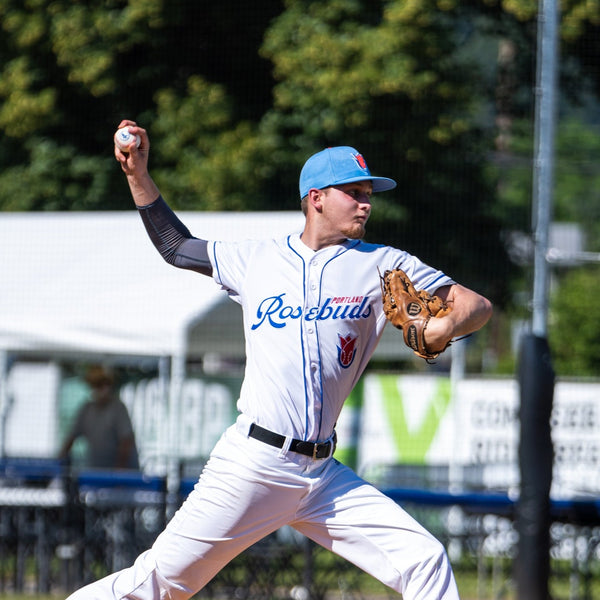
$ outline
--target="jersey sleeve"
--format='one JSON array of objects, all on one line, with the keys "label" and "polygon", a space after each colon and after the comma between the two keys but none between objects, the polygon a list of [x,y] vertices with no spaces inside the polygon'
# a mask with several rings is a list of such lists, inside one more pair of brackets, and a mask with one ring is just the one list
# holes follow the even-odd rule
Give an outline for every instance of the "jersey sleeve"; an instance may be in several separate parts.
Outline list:
[{"label": "jersey sleeve", "polygon": [[456,283],[453,279],[440,270],[432,267],[422,261],[417,257],[405,251],[395,251],[393,254],[392,264],[388,268],[399,268],[403,270],[411,280],[416,289],[420,290],[424,290],[432,294],[439,288]]},{"label": "jersey sleeve", "polygon": [[451,278],[441,271],[433,268],[418,260],[412,265],[412,270],[405,270],[413,283],[416,289],[422,289],[432,294],[438,289],[444,286],[451,285],[455,283]]},{"label": "jersey sleeve", "polygon": [[248,265],[256,247],[260,242],[247,240],[242,242],[209,241],[207,249],[209,258],[212,265],[213,278],[229,295],[235,301],[240,302],[240,296],[247,270]]}]

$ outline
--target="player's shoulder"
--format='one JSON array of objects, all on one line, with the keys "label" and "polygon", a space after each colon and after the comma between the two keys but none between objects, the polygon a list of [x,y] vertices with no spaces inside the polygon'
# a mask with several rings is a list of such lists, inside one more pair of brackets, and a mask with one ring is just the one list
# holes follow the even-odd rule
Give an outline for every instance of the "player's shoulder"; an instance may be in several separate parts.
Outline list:
[{"label": "player's shoulder", "polygon": [[357,240],[349,245],[352,250],[353,250],[365,253],[372,253],[385,251],[385,249],[390,247],[380,244],[367,242],[363,240]]},{"label": "player's shoulder", "polygon": [[385,263],[389,262],[395,265],[402,261],[409,255],[406,251],[387,245],[367,242],[363,240],[361,240],[351,246],[352,251],[366,255],[371,255],[379,261]]},{"label": "player's shoulder", "polygon": [[383,244],[378,244],[362,241],[353,245],[352,249],[356,252],[361,254],[364,261],[368,260],[371,264],[375,263],[380,272],[397,268],[401,268],[407,272],[421,274],[435,271],[430,267],[424,263],[416,256],[405,250]]},{"label": "player's shoulder", "polygon": [[288,236],[284,237],[262,238],[256,238],[250,237],[233,240],[220,240],[211,242],[215,247],[236,249],[242,253],[250,253],[256,250],[267,248],[271,248],[275,246],[280,247],[287,245],[287,240]]}]

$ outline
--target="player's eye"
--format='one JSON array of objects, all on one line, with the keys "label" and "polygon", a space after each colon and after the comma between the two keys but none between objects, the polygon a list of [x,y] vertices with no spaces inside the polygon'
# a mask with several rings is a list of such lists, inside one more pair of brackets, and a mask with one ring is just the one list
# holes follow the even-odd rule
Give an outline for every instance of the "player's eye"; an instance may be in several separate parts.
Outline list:
[{"label": "player's eye", "polygon": [[371,196],[371,190],[365,190],[362,188],[353,188],[346,192],[353,198],[360,201],[369,200]]}]

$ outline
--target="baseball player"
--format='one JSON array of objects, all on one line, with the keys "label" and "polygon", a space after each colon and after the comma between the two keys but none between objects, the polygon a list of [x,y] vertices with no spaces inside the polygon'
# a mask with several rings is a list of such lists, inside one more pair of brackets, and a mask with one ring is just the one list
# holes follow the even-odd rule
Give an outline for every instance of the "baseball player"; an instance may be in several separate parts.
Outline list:
[{"label": "baseball player", "polygon": [[454,577],[443,546],[397,504],[332,457],[336,444],[335,424],[345,399],[363,372],[387,322],[382,309],[379,272],[401,266],[419,287],[442,296],[453,308],[446,318],[432,319],[425,336],[430,350],[443,349],[453,337],[465,335],[483,326],[492,314],[490,302],[400,249],[362,242],[371,209],[370,194],[391,189],[397,185],[392,179],[372,176],[363,157],[353,147],[332,147],[309,157],[300,174],[300,196],[306,220],[304,232],[279,239],[231,242],[208,241],[194,237],[165,203],[147,168],[150,144],[146,131],[131,120],[122,123],[142,139],[138,149],[133,143],[126,152],[114,148],[149,236],[167,263],[210,276],[243,308],[247,359],[245,375],[238,403],[239,417],[217,443],[194,489],[150,549],[141,554],[130,568],[116,572],[73,593],[70,600],[149,599],[183,600],[191,597],[234,557],[265,536],[286,524],[351,562],[403,595],[403,599],[452,600],[459,598]]}]

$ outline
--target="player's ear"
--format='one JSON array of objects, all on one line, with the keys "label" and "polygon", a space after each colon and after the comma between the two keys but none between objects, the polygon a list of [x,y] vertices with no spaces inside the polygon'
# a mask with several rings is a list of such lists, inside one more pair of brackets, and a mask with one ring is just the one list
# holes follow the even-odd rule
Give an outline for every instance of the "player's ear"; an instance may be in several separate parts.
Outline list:
[{"label": "player's ear", "polygon": [[319,212],[322,210],[322,200],[325,194],[324,190],[322,190],[315,188],[311,188],[308,193],[307,203]]}]

